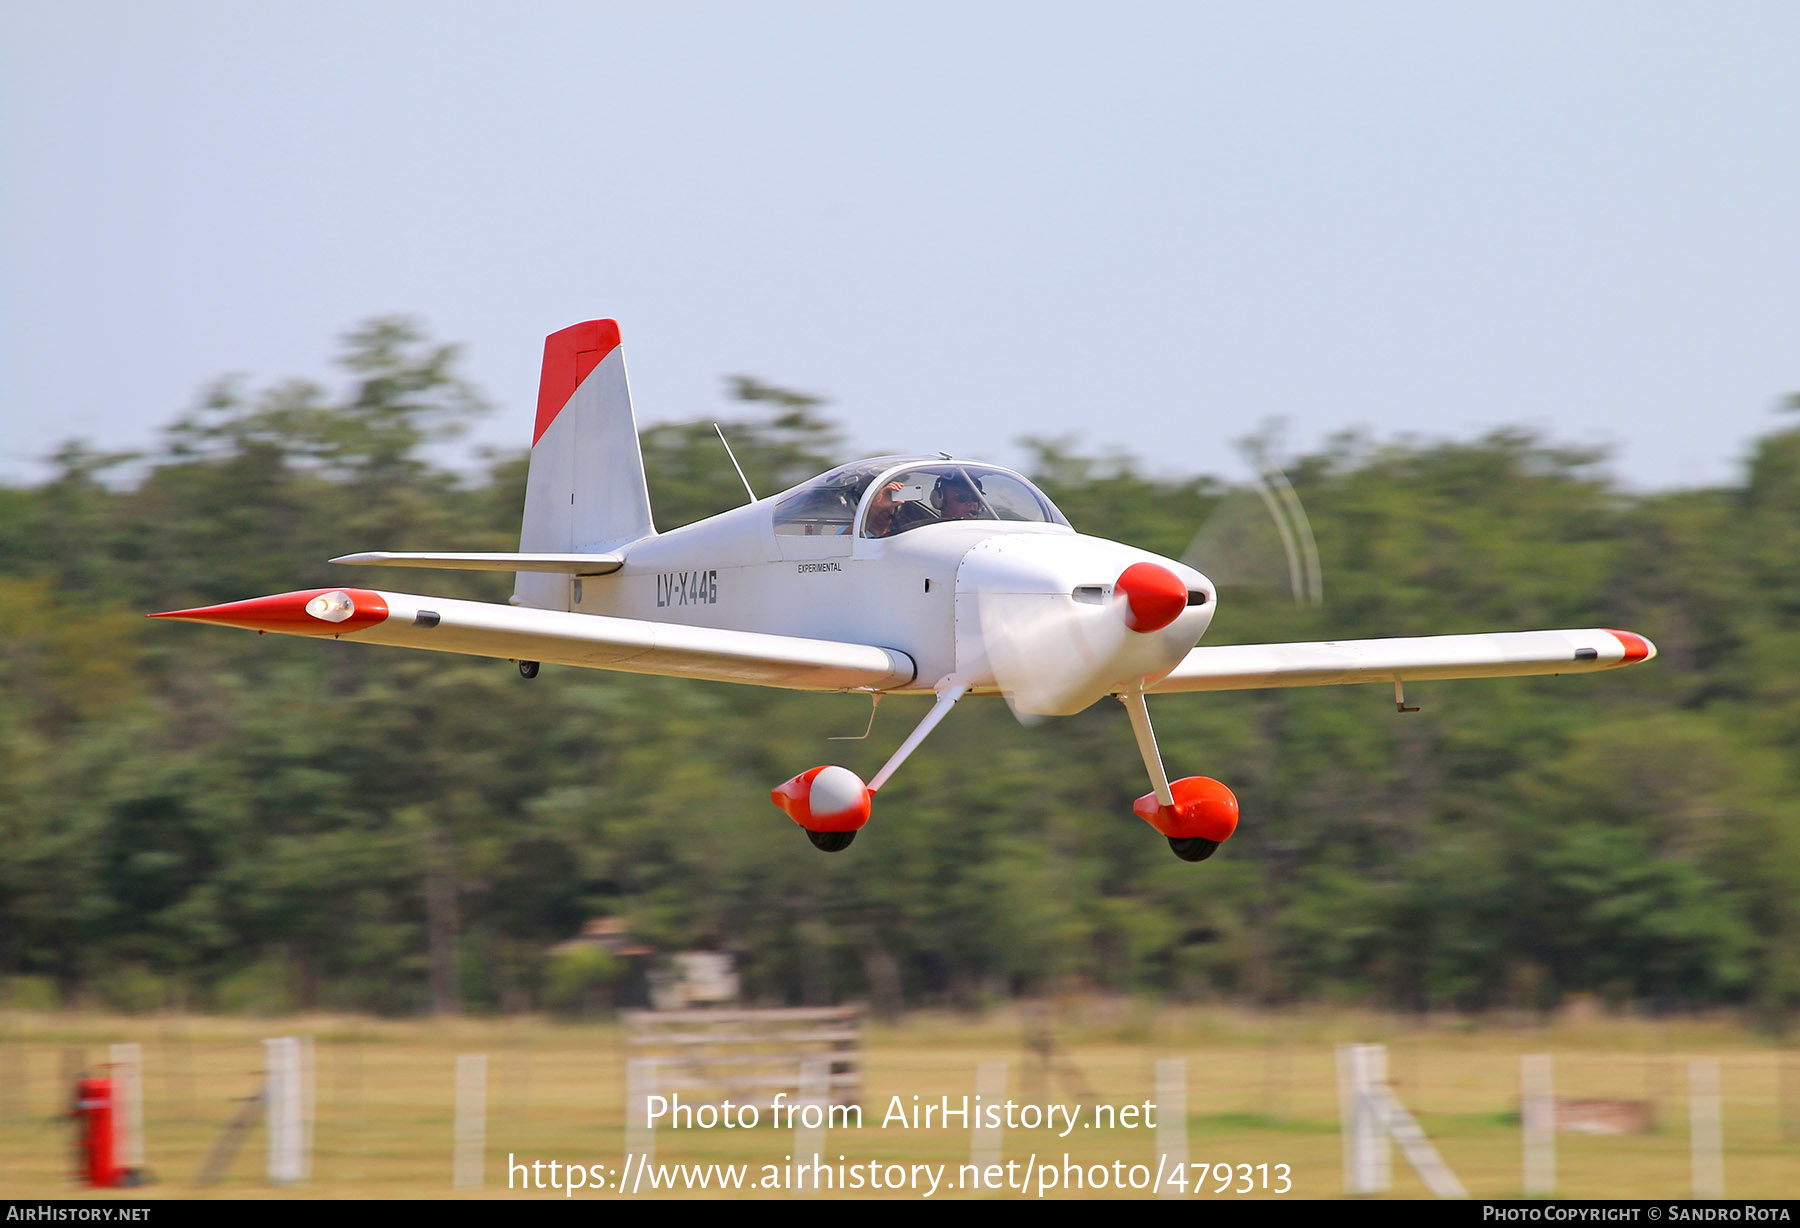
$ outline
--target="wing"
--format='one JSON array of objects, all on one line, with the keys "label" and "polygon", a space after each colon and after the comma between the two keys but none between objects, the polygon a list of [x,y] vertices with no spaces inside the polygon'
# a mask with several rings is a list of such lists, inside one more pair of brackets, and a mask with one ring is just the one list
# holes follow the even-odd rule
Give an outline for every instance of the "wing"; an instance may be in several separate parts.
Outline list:
[{"label": "wing", "polygon": [[1650,641],[1629,631],[1583,629],[1298,643],[1196,647],[1172,672],[1146,690],[1151,693],[1224,690],[1594,672],[1650,659],[1657,653]]},{"label": "wing", "polygon": [[261,632],[310,636],[491,657],[806,690],[886,690],[911,684],[917,669],[907,654],[876,646],[581,614],[354,588],[304,590],[213,606],[149,615],[252,629]]}]

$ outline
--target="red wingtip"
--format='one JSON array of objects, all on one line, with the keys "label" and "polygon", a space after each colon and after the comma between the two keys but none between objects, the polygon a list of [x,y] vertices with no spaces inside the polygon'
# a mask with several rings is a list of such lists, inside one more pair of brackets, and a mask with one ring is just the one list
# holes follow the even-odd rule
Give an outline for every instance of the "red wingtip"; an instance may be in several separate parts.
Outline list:
[{"label": "red wingtip", "polygon": [[618,325],[613,319],[602,319],[576,324],[549,335],[546,339],[533,441],[534,447],[580,385],[592,371],[621,341]]},{"label": "red wingtip", "polygon": [[1624,655],[1618,664],[1627,665],[1655,657],[1657,652],[1654,644],[1644,637],[1628,631],[1608,629],[1608,633],[1616,637],[1624,648]]},{"label": "red wingtip", "polygon": [[390,613],[384,598],[374,591],[358,589],[316,589],[291,592],[205,607],[148,614],[149,618],[166,618],[289,634],[331,636],[361,630],[384,621]]}]

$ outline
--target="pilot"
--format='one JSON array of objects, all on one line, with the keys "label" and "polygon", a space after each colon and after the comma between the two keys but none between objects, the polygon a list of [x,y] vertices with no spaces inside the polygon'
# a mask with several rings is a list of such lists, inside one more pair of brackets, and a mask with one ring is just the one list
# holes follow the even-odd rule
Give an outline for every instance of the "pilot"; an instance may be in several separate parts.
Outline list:
[{"label": "pilot", "polygon": [[958,520],[982,518],[984,510],[984,502],[980,493],[978,479],[971,479],[959,469],[939,477],[932,491],[931,503],[943,520]]}]

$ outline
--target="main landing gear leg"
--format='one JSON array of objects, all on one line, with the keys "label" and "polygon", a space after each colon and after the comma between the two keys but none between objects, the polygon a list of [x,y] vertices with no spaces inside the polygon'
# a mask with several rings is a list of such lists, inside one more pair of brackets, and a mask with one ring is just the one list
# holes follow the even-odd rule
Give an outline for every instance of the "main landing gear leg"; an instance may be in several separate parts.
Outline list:
[{"label": "main landing gear leg", "polygon": [[1152,791],[1135,801],[1133,811],[1166,837],[1173,853],[1183,861],[1196,862],[1208,859],[1235,830],[1238,814],[1237,802],[1231,791],[1218,781],[1203,777],[1188,777],[1170,783],[1164,768],[1142,691],[1134,691],[1117,695],[1129,716],[1141,756],[1151,780]]},{"label": "main landing gear leg", "polygon": [[932,708],[867,786],[847,768],[823,765],[797,776],[771,792],[772,801],[806,830],[810,842],[821,851],[836,852],[848,847],[869,816],[874,792],[883,786],[968,689],[968,683],[950,676],[936,687],[937,699]]},{"label": "main landing gear leg", "polygon": [[953,678],[946,678],[938,684],[934,706],[871,781],[869,787],[872,793],[883,786],[905,760],[923,741],[968,689],[968,682]]}]

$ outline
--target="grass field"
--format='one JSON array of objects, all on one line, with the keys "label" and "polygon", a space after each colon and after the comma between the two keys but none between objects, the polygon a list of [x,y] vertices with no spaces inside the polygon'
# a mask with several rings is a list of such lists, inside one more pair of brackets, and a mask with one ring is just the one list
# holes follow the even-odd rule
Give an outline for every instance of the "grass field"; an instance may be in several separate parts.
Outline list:
[{"label": "grass field", "polygon": [[[105,1062],[110,1042],[135,1041],[143,1046],[147,1161],[156,1183],[125,1197],[564,1197],[560,1191],[508,1189],[508,1157],[617,1169],[624,1156],[622,1052],[616,1028],[519,1019],[402,1022],[334,1017],[267,1019],[120,1016],[0,1014],[0,1198],[73,1198],[70,1072]],[[1173,1056],[1188,1061],[1187,1151],[1191,1163],[1288,1165],[1293,1195],[1336,1198],[1343,1192],[1333,1043],[1356,1040],[1385,1042],[1394,1088],[1473,1197],[1516,1197],[1520,1194],[1519,1055],[1553,1054],[1558,1097],[1651,1101],[1657,1123],[1648,1134],[1557,1136],[1556,1195],[1562,1198],[1685,1198],[1691,1189],[1686,1086],[1690,1059],[1717,1059],[1722,1079],[1725,1194],[1736,1199],[1800,1195],[1800,1055],[1727,1023],[1590,1020],[1516,1029],[1450,1021],[1428,1024],[1355,1014],[1266,1016],[1103,1003],[1067,1012],[1057,1034],[1063,1055],[1098,1101],[1120,1106],[1152,1100],[1154,1062]],[[977,1063],[1009,1062],[1008,1096],[1021,1103],[1080,1105],[1081,1095],[1022,1049],[1019,1019],[1005,1010],[983,1018],[920,1016],[867,1031],[862,1128],[833,1130],[824,1147],[830,1163],[948,1164],[951,1177],[970,1159],[970,1131],[880,1124],[890,1101],[973,1095]],[[261,1118],[219,1183],[199,1188],[193,1181],[224,1127],[260,1083],[264,1036],[311,1035],[317,1056],[314,1174],[307,1186],[277,1190],[265,1182]],[[1083,1126],[1070,1132],[1018,1129],[1004,1133],[1003,1160],[1156,1167],[1156,1131]],[[488,1055],[485,1185],[479,1193],[451,1191],[454,1059],[465,1052]],[[657,1162],[779,1164],[793,1151],[794,1132],[764,1125],[757,1129],[657,1130]],[[1425,1186],[1395,1153],[1393,1198],[1428,1197]],[[862,1191],[854,1196],[919,1197],[919,1190]],[[940,1189],[935,1197],[1008,1197]],[[789,1191],[767,1189],[733,1196],[793,1197]],[[1096,1191],[1051,1191],[1049,1197],[1094,1196]],[[589,1189],[576,1198],[618,1198]]]}]

